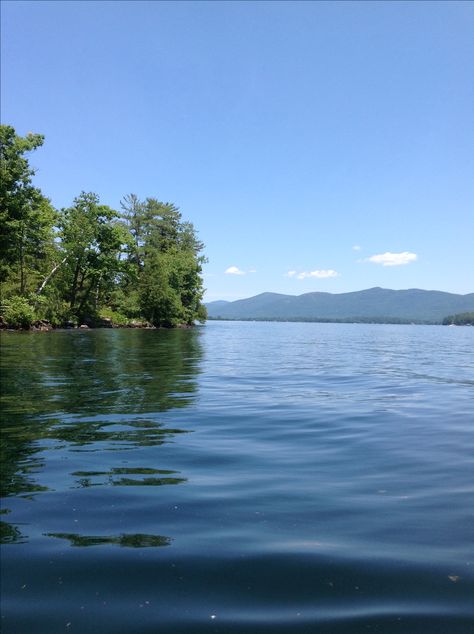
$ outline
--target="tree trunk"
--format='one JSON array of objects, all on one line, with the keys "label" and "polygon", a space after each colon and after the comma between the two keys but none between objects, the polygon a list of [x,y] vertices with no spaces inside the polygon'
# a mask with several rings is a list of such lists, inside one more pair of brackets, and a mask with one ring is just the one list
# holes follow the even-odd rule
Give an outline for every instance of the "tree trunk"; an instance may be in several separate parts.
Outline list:
[{"label": "tree trunk", "polygon": [[96,287],[95,298],[95,302],[94,304],[96,312],[97,312],[99,303],[99,296],[100,288],[101,276],[99,276],[99,279]]},{"label": "tree trunk", "polygon": [[39,296],[42,292],[47,284],[54,275],[59,268],[66,262],[67,258],[67,256],[66,256],[59,263],[55,265],[51,271],[45,278],[41,284],[36,291],[36,295]]},{"label": "tree trunk", "polygon": [[26,287],[25,271],[24,260],[24,226],[22,226],[21,236],[20,243],[19,251],[20,269],[20,295],[24,295]]},{"label": "tree trunk", "polygon": [[80,271],[80,266],[82,258],[83,257],[79,257],[76,264],[74,275],[73,282],[71,290],[71,294],[70,305],[71,309],[74,308],[75,303],[76,299],[77,287],[78,279]]}]

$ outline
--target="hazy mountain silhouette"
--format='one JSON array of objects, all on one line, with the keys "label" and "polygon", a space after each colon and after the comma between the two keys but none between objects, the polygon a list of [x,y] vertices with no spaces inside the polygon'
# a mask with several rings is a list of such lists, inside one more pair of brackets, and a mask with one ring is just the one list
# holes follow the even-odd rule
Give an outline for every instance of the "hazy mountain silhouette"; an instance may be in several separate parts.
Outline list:
[{"label": "hazy mountain silhouette", "polygon": [[358,320],[434,322],[441,322],[443,318],[450,314],[474,310],[474,293],[462,295],[438,291],[430,291],[418,289],[393,290],[376,287],[370,289],[354,292],[335,294],[320,292],[307,293],[297,296],[274,293],[263,293],[249,298],[231,302],[219,301],[206,303],[209,319],[248,319],[291,320]]}]

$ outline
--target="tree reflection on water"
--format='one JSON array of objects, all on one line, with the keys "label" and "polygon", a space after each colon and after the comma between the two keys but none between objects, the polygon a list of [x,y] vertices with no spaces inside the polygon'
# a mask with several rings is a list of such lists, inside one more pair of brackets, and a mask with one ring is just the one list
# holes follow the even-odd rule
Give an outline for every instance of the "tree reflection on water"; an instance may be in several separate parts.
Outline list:
[{"label": "tree reflection on water", "polygon": [[[1,371],[2,375],[1,403],[3,412],[1,457],[1,495],[3,499],[22,498],[30,499],[46,492],[64,488],[64,482],[53,487],[54,474],[48,464],[52,451],[98,453],[98,462],[103,452],[127,451],[169,443],[177,435],[191,431],[168,424],[161,416],[166,412],[187,407],[195,400],[202,356],[199,328],[187,330],[120,330],[68,331],[45,333],[2,333]],[[159,486],[183,483],[187,480],[177,472],[138,464],[130,468],[118,467],[68,473],[73,479],[69,488],[96,486]],[[73,545],[91,545],[90,540],[121,545],[166,545],[169,541],[167,537],[143,535],[121,535],[117,537],[84,537],[67,534],[54,534],[68,538]],[[20,543],[26,539],[18,525],[2,521],[1,543]],[[137,451],[136,460],[142,457]]]},{"label": "tree reflection on water", "polygon": [[77,534],[65,533],[46,533],[45,536],[52,537],[68,540],[73,547],[87,547],[105,545],[109,544],[124,547],[134,548],[153,547],[160,547],[170,545],[171,539],[167,537],[157,535],[137,534],[121,534],[117,536],[86,536]]}]

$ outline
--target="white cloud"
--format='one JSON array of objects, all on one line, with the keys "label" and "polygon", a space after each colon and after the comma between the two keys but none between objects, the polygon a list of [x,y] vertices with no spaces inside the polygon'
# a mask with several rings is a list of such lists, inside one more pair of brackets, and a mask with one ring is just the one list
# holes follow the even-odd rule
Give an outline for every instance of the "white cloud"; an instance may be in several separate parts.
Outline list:
[{"label": "white cloud", "polygon": [[285,274],[286,277],[294,277],[296,275],[297,271],[293,270],[291,270],[286,273]]},{"label": "white cloud", "polygon": [[236,266],[230,266],[225,270],[225,274],[236,275],[245,275],[245,272],[241,270]]},{"label": "white cloud", "polygon": [[331,278],[338,277],[340,274],[333,270],[315,270],[313,271],[305,272],[301,272],[296,275],[297,279],[313,278],[317,278],[321,279],[326,278]]},{"label": "white cloud", "polygon": [[386,252],[386,253],[374,255],[368,258],[367,261],[384,266],[399,266],[408,264],[417,260],[417,254],[405,251],[406,252],[396,253]]},{"label": "white cloud", "polygon": [[359,245],[355,245],[351,248],[355,251],[359,251],[361,250],[361,246]]}]

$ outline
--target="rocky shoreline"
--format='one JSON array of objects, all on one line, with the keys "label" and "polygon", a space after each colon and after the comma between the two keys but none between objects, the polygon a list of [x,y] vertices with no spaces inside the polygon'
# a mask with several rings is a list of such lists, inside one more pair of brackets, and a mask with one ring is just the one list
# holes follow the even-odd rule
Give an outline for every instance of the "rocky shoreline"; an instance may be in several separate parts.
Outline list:
[{"label": "rocky shoreline", "polygon": [[[46,320],[36,320],[28,327],[22,328],[20,327],[14,328],[10,326],[0,316],[0,330],[4,331],[43,332],[48,332],[56,330],[84,330],[107,329],[146,329],[150,330],[163,329],[163,327],[158,327],[154,326],[148,322],[132,321],[126,324],[119,324],[115,323],[110,319],[102,319],[97,321],[79,324],[72,322],[67,322],[59,326],[55,326]],[[179,324],[174,328],[183,329],[188,329],[194,326],[187,324]]]}]

